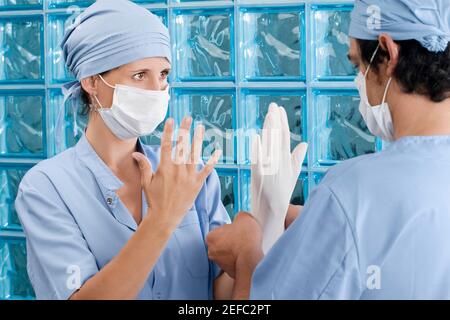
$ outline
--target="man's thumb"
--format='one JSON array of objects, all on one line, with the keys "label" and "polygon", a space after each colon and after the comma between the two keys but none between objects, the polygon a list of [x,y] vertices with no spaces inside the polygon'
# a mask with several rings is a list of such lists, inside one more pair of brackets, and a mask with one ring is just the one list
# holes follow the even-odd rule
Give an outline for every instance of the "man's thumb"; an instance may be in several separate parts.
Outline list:
[{"label": "man's thumb", "polygon": [[296,173],[300,174],[302,165],[306,156],[307,151],[308,147],[308,143],[303,142],[296,146],[296,147],[293,152],[291,157],[292,165],[293,168]]}]

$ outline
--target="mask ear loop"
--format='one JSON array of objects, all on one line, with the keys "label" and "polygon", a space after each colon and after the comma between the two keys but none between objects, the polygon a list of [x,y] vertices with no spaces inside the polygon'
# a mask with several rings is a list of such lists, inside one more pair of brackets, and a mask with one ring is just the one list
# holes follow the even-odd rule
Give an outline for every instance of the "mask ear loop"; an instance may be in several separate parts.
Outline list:
[{"label": "mask ear loop", "polygon": [[379,42],[377,46],[377,47],[372,56],[369,62],[369,65],[365,73],[365,79],[370,69],[372,62],[373,62],[378,51],[380,46]]},{"label": "mask ear loop", "polygon": [[95,108],[95,112],[96,110],[98,113],[99,109],[101,110],[105,109],[100,102],[96,94],[94,95],[93,96],[95,100],[96,100],[98,105],[99,105],[100,108]]},{"label": "mask ear loop", "polygon": [[[98,75],[103,82],[104,84],[113,89],[116,89],[116,87],[109,84],[101,75],[102,74],[98,74]],[[96,108],[95,111],[101,110],[105,109],[100,102],[97,96],[98,95],[94,95],[94,97],[100,107],[101,108]]]},{"label": "mask ear loop", "polygon": [[116,89],[116,87],[111,85],[112,84],[109,84],[100,74],[98,75],[100,78],[104,83],[104,84],[113,89]]}]

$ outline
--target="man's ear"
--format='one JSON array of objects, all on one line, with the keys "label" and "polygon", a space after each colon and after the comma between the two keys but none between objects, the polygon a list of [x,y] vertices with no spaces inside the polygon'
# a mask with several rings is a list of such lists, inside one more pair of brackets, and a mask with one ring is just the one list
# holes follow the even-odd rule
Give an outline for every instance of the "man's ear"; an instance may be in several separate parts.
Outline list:
[{"label": "man's ear", "polygon": [[380,34],[379,39],[380,46],[384,51],[388,52],[389,58],[388,56],[387,67],[386,72],[388,77],[392,77],[395,71],[396,67],[398,63],[399,53],[399,45],[395,43],[392,37],[387,34],[383,33],[384,34]]},{"label": "man's ear", "polygon": [[97,82],[95,77],[93,76],[82,79],[81,82],[80,80],[82,88],[90,95],[94,95],[97,94]]}]

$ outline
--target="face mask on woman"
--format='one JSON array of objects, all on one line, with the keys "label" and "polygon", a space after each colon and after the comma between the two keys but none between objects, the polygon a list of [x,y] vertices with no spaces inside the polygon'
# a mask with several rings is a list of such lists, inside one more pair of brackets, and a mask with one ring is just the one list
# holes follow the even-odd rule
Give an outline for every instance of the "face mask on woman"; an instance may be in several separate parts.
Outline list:
[{"label": "face mask on woman", "polygon": [[111,108],[104,108],[99,101],[96,95],[93,95],[100,107],[97,111],[107,126],[119,139],[124,140],[130,139],[151,134],[165,118],[168,109],[168,105],[170,98],[168,86],[164,91],[156,91],[137,88],[119,84],[113,86],[106,82],[100,74],[100,79],[108,86],[114,89],[113,101]]}]

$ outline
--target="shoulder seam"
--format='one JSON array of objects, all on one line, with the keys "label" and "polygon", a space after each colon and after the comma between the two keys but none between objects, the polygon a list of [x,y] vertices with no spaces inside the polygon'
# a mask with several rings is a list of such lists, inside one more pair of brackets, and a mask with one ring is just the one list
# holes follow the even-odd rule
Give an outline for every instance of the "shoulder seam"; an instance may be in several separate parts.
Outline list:
[{"label": "shoulder seam", "polygon": [[354,226],[350,220],[342,203],[338,197],[335,193],[329,186],[325,185],[325,186],[329,191],[332,196],[335,200],[339,207],[347,222],[347,223],[350,227],[351,235],[352,233],[353,244],[356,250],[357,257],[358,263],[358,268],[361,269],[361,263],[359,251],[358,242],[357,242],[355,233],[356,231]]}]

